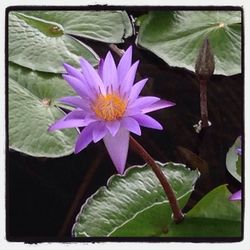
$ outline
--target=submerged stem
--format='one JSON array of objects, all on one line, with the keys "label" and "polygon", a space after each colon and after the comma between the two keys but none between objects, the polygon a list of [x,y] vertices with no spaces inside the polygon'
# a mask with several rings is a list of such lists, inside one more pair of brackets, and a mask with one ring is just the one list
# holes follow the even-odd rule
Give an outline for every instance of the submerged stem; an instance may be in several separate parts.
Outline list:
[{"label": "submerged stem", "polygon": [[166,177],[163,173],[160,168],[155,162],[154,160],[146,150],[131,136],[130,137],[130,144],[134,151],[138,153],[144,160],[145,162],[149,164],[155,174],[159,180],[162,186],[169,201],[173,214],[173,219],[175,223],[180,223],[184,218],[184,214],[182,213],[177,200],[174,192]]}]

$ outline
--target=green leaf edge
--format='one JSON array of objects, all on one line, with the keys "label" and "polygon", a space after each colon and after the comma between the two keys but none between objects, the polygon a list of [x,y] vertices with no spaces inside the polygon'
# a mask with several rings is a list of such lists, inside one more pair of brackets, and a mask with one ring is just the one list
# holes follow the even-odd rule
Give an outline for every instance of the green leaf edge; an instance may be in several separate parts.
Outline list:
[{"label": "green leaf edge", "polygon": [[[240,172],[242,171],[241,169],[242,165],[241,156],[236,153],[235,150],[239,147],[241,146],[241,136],[238,136],[235,140],[233,144],[229,149],[226,156],[226,167],[228,171],[234,178],[240,182],[242,181],[242,178],[240,174],[239,175],[239,170]],[[232,163],[229,159],[233,157],[234,162]],[[239,168],[240,166],[240,170]]]},{"label": "green leaf edge", "polygon": [[[75,222],[72,228],[71,233],[72,237],[91,237],[86,232],[82,232],[83,236],[77,236],[77,233],[74,232],[79,220],[79,218],[83,212],[84,208],[87,204],[90,201],[96,197],[94,196],[98,196],[99,192],[100,192],[105,189],[109,189],[113,182],[118,178],[126,178],[132,172],[137,170],[135,169],[140,169],[144,168],[147,164],[143,164],[145,165],[137,165],[127,168],[123,174],[116,174],[111,176],[107,181],[106,185],[101,187],[85,201],[76,217]],[[171,164],[175,166],[182,167],[192,172],[197,175],[195,181],[192,185],[192,189],[184,194],[178,198],[176,199],[179,200],[189,194],[194,190],[194,187],[195,183],[200,176],[200,174],[198,170],[194,170],[187,168],[185,164],[180,163],[170,162],[162,163],[158,161],[155,161],[158,165],[163,166],[167,166]],[[163,201],[157,202],[138,212],[131,218],[119,226],[118,226],[111,231],[106,237],[108,237],[118,229],[127,223],[132,220],[138,215],[147,209],[148,209],[156,205],[164,204],[165,203],[169,203],[169,202],[165,200]]]}]

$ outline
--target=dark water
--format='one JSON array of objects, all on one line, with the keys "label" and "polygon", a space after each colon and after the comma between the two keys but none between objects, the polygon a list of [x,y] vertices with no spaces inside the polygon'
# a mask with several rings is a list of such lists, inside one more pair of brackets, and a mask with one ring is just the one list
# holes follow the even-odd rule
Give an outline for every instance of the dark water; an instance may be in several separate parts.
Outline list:
[{"label": "dark water", "polygon": [[[148,150],[155,159],[163,162],[170,161],[186,163],[190,167],[198,166],[207,168],[202,175],[198,183],[190,201],[186,208],[186,211],[207,192],[214,187],[224,183],[229,183],[232,191],[238,190],[239,185],[226,170],[225,161],[226,154],[236,137],[243,134],[243,78],[241,74],[229,77],[223,76],[213,76],[208,85],[208,105],[209,119],[213,125],[199,136],[194,130],[193,125],[200,120],[199,101],[199,86],[193,73],[183,69],[170,67],[151,53],[134,47],[134,61],[140,59],[139,73],[138,78],[149,77],[149,82],[143,91],[143,95],[154,95],[175,102],[177,106],[151,113],[164,127],[164,131],[144,129],[141,137],[136,137],[141,144]],[[101,186],[106,184],[107,179],[116,172],[102,141],[97,144],[92,144],[78,155],[72,155],[57,159],[40,159],[31,157],[12,151],[7,153],[7,228],[8,238],[14,240],[26,240],[44,238],[57,240],[59,235],[69,238],[74,219],[85,200]],[[80,185],[83,193],[75,210],[73,218],[62,233],[62,226]],[[86,41],[101,56],[105,55],[108,50],[108,46],[97,42]],[[144,163],[137,155],[129,151],[127,166]],[[134,38],[130,38],[125,44],[121,44],[120,48],[126,48],[132,43]],[[118,61],[118,56],[113,54]]]}]

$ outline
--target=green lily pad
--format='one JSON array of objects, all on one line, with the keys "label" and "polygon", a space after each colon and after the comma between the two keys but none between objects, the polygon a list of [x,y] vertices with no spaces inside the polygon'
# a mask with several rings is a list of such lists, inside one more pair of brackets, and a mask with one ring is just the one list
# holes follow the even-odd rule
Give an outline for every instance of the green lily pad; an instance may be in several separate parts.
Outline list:
[{"label": "green lily pad", "polygon": [[[168,224],[171,220],[171,210],[163,189],[155,175],[149,166],[137,166],[131,167],[125,172],[124,176],[116,175],[112,176],[109,180],[106,187],[102,187],[86,201],[77,217],[77,220],[73,228],[73,234],[75,237],[98,236],[160,236],[166,234]],[[189,196],[193,189],[193,186],[199,176],[198,171],[191,171],[181,164],[170,163],[162,164],[158,163],[164,173],[167,177],[171,184],[178,200],[181,206],[184,206]]]},{"label": "green lily pad", "polygon": [[85,57],[88,61],[94,65],[98,63],[99,59],[98,55],[89,47],[65,32],[63,27],[59,24],[23,14],[19,12],[9,12],[9,61],[13,62],[22,66],[27,67],[33,70],[56,73],[64,72],[63,63],[68,63],[76,67],[79,67],[79,57]]},{"label": "green lily pad", "polygon": [[97,65],[99,58],[97,54],[87,45],[73,37],[73,35],[108,43],[122,43],[123,39],[133,34],[132,26],[128,15],[123,11],[24,11],[20,12],[9,12],[9,60],[15,63],[33,70],[56,73],[64,72],[63,63],[65,62],[79,68],[79,57],[83,57],[93,65]]},{"label": "green lily pad", "polygon": [[203,198],[187,213],[183,222],[177,225],[173,223],[169,226],[169,232],[168,236],[173,237],[238,237],[242,237],[241,226],[241,202],[237,201],[228,201],[231,194],[226,187],[226,185],[223,185],[216,188],[210,192]]},{"label": "green lily pad", "polygon": [[237,154],[237,149],[241,148],[241,137],[238,137],[233,145],[229,150],[226,157],[226,163],[227,169],[233,177],[237,179],[240,183],[241,181],[241,156]]},{"label": "green lily pad", "polygon": [[208,37],[214,53],[215,59],[215,74],[231,75],[241,73],[241,11],[151,11],[147,16],[141,19],[141,23],[137,41],[139,45],[153,52],[171,66],[184,67],[190,70],[194,71],[195,64],[201,44],[205,37]]},{"label": "green lily pad", "polygon": [[65,33],[99,41],[107,43],[120,43],[124,42],[123,38],[127,38],[133,34],[132,24],[126,12],[124,11],[98,11],[26,11],[22,13],[32,16],[37,17],[50,22],[54,22],[60,24],[63,28]]},{"label": "green lily pad", "polygon": [[8,97],[9,109],[8,113],[9,117],[9,147],[16,150],[32,156],[41,157],[59,157],[71,154],[73,152],[74,148],[75,139],[77,135],[77,131],[73,129],[66,129],[62,131],[58,131],[51,133],[47,131],[50,125],[63,116],[63,112],[57,107],[56,99],[60,97],[73,94],[67,83],[58,75],[46,73],[41,73],[35,72],[11,63],[9,66],[9,95]]}]

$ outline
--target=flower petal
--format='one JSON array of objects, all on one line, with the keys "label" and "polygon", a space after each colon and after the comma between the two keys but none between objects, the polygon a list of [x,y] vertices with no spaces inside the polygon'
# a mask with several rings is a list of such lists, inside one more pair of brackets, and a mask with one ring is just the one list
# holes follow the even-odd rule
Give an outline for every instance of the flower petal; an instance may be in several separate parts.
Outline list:
[{"label": "flower petal", "polygon": [[129,96],[131,89],[132,86],[134,82],[138,65],[139,65],[139,61],[136,61],[131,67],[127,73],[123,80],[120,84],[121,84],[121,87],[120,92],[122,96]]},{"label": "flower petal", "polygon": [[107,128],[112,136],[115,136],[118,131],[120,127],[120,121],[116,120],[112,121],[108,121],[105,123]]},{"label": "flower petal", "polygon": [[65,116],[64,119],[65,120],[74,119],[72,120],[79,119],[83,120],[86,116],[86,112],[83,111],[79,109],[76,109],[72,111]]},{"label": "flower petal", "polygon": [[84,128],[78,137],[75,146],[75,154],[79,153],[82,150],[88,146],[93,139],[93,130],[95,127],[96,123],[93,123],[88,126]]},{"label": "flower petal", "polygon": [[86,122],[83,120],[77,119],[73,119],[65,120],[65,117],[61,118],[61,119],[57,121],[48,128],[48,131],[51,132],[57,130],[69,128],[73,128],[82,127],[86,126]]},{"label": "flower petal", "polygon": [[231,195],[229,199],[232,201],[235,201],[243,199],[241,198],[242,196],[242,191],[240,190],[235,193]]},{"label": "flower petal", "polygon": [[72,106],[79,108],[85,111],[89,111],[89,105],[87,100],[85,98],[85,100],[78,96],[65,96],[67,97],[63,97],[59,99],[58,100],[58,101],[69,105]]},{"label": "flower petal", "polygon": [[149,106],[142,109],[142,113],[146,113],[161,109],[170,107],[175,105],[175,103],[168,101],[164,100],[160,100],[156,102]]},{"label": "flower petal", "polygon": [[115,63],[112,55],[111,52],[108,52],[104,61],[103,66],[102,76],[103,82],[106,87],[111,86],[112,86],[114,90],[117,90],[118,88],[118,84],[117,71]]},{"label": "flower petal", "polygon": [[130,46],[125,52],[120,60],[118,65],[117,67],[118,77],[118,81],[119,83],[123,82],[123,80],[125,76],[129,70],[131,66],[132,62],[132,46]]},{"label": "flower petal", "polygon": [[83,74],[77,69],[70,65],[66,63],[63,64],[63,65],[68,74],[79,79],[80,80],[84,83],[86,83],[86,80]]},{"label": "flower petal", "polygon": [[102,81],[100,77],[94,68],[88,62],[88,61],[81,57],[80,62],[82,69],[84,75],[89,85],[94,87],[96,91],[100,90],[103,95],[106,95],[106,90]]},{"label": "flower petal", "polygon": [[153,96],[142,96],[144,97],[140,97],[133,102],[134,103],[129,103],[128,105],[128,109],[138,109],[142,110],[147,108],[151,106],[154,102],[155,103],[160,100],[160,98]]},{"label": "flower petal", "polygon": [[137,114],[139,115],[134,115],[133,118],[136,119],[139,124],[144,127],[156,129],[161,130],[163,129],[162,125],[157,121],[153,118],[147,115],[143,114]]},{"label": "flower petal", "polygon": [[98,126],[97,124],[96,126],[93,130],[93,142],[95,143],[102,139],[103,139],[103,138],[107,133],[108,131],[104,123],[99,122]]},{"label": "flower petal", "polygon": [[112,135],[108,133],[104,138],[104,142],[110,156],[118,172],[118,173],[122,174],[124,171],[125,166],[128,152],[129,138],[129,131],[125,129],[121,128],[116,135],[117,136],[112,136]]},{"label": "flower petal", "polygon": [[146,79],[144,79],[138,82],[133,86],[132,87],[129,97],[129,101],[132,102],[137,99],[139,95],[146,83],[148,79],[147,77]]},{"label": "flower petal", "polygon": [[87,88],[85,88],[83,82],[82,82],[78,79],[77,78],[70,75],[64,74],[63,73],[63,77],[75,91],[77,94],[84,98],[88,97],[89,95],[88,90],[87,92]]},{"label": "flower petal", "polygon": [[121,122],[121,127],[123,127],[129,130],[129,131],[138,135],[141,135],[141,130],[139,124],[134,118],[130,117],[124,117]]},{"label": "flower petal", "polygon": [[103,72],[103,67],[104,59],[102,58],[101,57],[99,62],[98,69],[98,73],[101,78],[102,78]]}]

